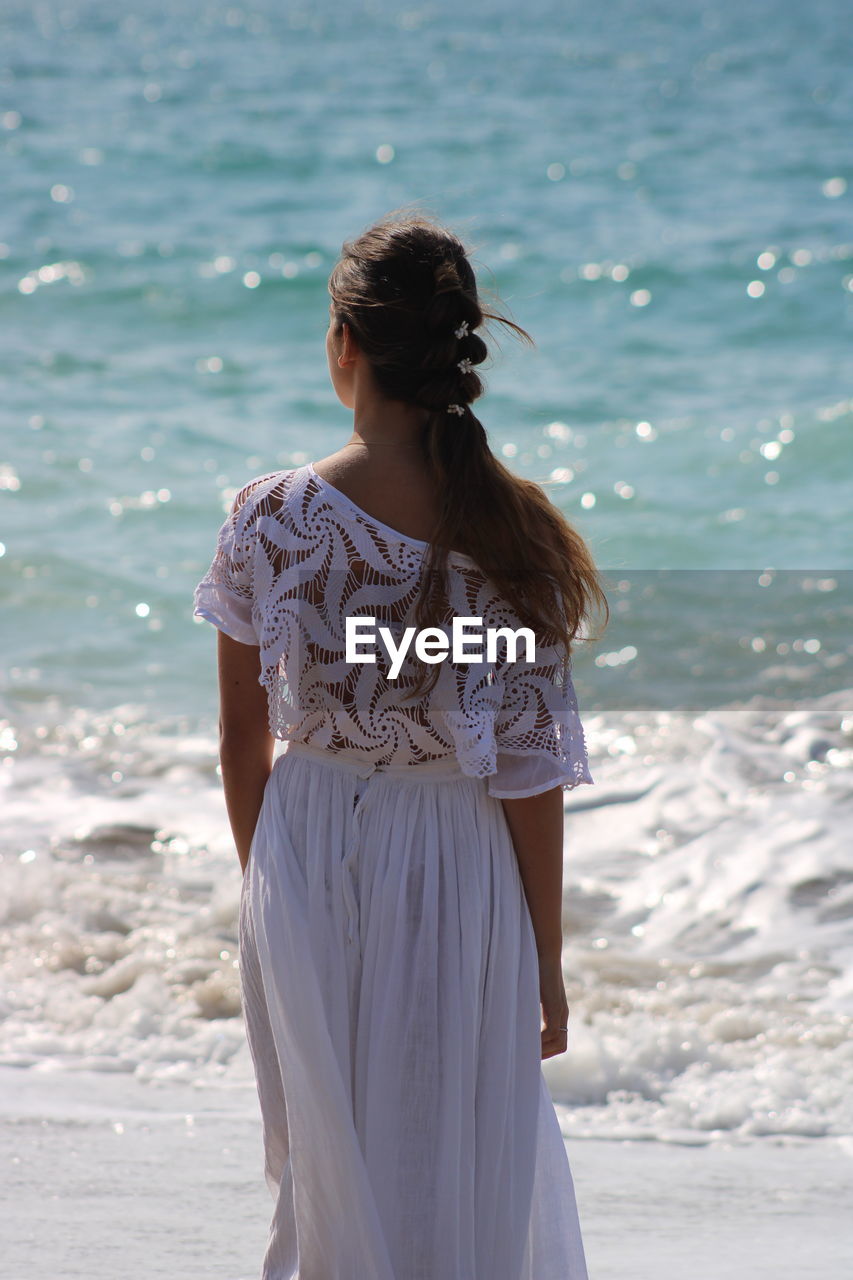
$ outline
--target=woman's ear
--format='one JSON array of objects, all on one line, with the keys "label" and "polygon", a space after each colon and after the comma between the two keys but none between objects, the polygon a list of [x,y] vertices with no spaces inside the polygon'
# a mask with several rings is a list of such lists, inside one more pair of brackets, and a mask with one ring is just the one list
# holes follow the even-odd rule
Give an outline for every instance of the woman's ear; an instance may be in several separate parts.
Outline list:
[{"label": "woman's ear", "polygon": [[345,321],[342,326],[342,348],[338,355],[337,360],[338,365],[342,368],[355,362],[359,349],[352,333],[350,325]]}]

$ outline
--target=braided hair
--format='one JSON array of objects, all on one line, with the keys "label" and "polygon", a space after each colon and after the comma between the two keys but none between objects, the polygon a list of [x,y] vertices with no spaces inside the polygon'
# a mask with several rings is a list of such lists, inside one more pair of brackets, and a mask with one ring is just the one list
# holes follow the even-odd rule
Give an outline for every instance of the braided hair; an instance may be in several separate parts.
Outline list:
[{"label": "braided hair", "polygon": [[436,414],[456,412],[451,405],[467,408],[485,389],[473,367],[487,359],[489,349],[476,331],[487,317],[480,305],[474,273],[461,242],[452,234],[421,218],[390,223],[379,223],[354,241],[344,243],[343,253],[330,278],[329,288],[338,325],[349,323],[358,344],[371,365],[378,384],[388,397],[416,404]]},{"label": "braided hair", "polygon": [[[420,628],[449,621],[444,570],[450,548],[469,554],[515,609],[524,623],[547,633],[546,644],[561,638],[568,652],[593,601],[607,606],[588,547],[536,483],[512,474],[491,451],[484,427],[470,406],[486,389],[476,370],[490,355],[481,332],[488,320],[496,320],[532,344],[525,330],[497,312],[484,309],[466,248],[455,234],[424,214],[389,214],[356,238],[346,242],[328,281],[334,327],[347,323],[380,388],[388,398],[420,406],[427,412],[420,443],[433,484],[439,513],[412,622]],[[428,691],[439,677],[436,664],[429,664],[410,696]],[[559,585],[562,605],[555,604],[554,581]]]}]

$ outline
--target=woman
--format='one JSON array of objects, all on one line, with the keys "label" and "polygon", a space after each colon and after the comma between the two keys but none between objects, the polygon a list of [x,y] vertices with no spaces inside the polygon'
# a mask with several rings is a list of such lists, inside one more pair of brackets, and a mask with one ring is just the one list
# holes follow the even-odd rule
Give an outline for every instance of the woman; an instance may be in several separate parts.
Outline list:
[{"label": "woman", "polygon": [[[242,868],[239,937],[243,1005],[262,1114],[266,1179],[276,1204],[261,1275],[268,1280],[587,1280],[570,1166],[539,1062],[566,1051],[569,1013],[561,970],[563,789],[591,781],[570,673],[571,643],[593,602],[605,603],[588,549],[536,485],[514,476],[494,457],[470,405],[484,388],[474,369],[488,354],[478,330],[488,317],[521,329],[482,307],[472,269],[459,238],[426,217],[391,215],[345,246],[329,280],[328,368],[337,396],[354,414],[352,439],[320,462],[259,477],[240,492],[222,529],[214,562],[196,592],[196,612],[218,626],[222,777],[229,816]],[[392,678],[392,650],[402,651],[406,627],[449,641],[455,618],[536,632],[535,656],[514,653],[505,639],[490,659],[422,658],[412,648]],[[386,627],[386,648],[346,650],[347,618]],[[288,745],[272,764],[275,739]]]}]

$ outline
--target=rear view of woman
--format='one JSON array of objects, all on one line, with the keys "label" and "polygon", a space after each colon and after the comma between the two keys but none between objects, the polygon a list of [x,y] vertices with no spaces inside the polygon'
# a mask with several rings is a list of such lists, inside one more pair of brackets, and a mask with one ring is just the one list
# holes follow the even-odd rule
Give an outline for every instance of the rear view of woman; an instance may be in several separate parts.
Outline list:
[{"label": "rear view of woman", "polygon": [[[227,808],[244,874],[239,917],[240,970],[246,1028],[258,1085],[267,1181],[275,1203],[262,1280],[587,1280],[570,1166],[540,1060],[567,1050],[569,1013],[561,969],[563,790],[592,781],[570,673],[572,641],[594,605],[606,605],[588,548],[536,484],[512,475],[492,453],[471,404],[484,389],[475,369],[488,355],[480,330],[488,318],[517,327],[481,306],[474,274],[461,240],[428,217],[389,216],[346,245],[329,279],[328,367],[338,398],[354,413],[351,439],[323,460],[256,478],[239,493],[220,533],[213,565],[197,588],[195,610],[219,628],[221,763]],[[452,652],[454,620],[466,619],[466,656]],[[536,637],[532,655],[507,638],[524,626]],[[485,637],[506,628],[491,655]],[[276,738],[288,745],[274,761]]]}]

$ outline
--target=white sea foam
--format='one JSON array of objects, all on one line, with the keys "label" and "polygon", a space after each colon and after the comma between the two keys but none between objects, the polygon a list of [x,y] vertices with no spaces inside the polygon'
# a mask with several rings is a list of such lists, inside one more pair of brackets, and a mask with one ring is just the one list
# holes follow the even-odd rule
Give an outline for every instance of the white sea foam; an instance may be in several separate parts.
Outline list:
[{"label": "white sea foam", "polygon": [[[853,1064],[853,870],[850,857],[850,814],[853,797],[853,696],[835,693],[791,713],[758,704],[694,717],[633,712],[586,717],[595,785],[567,795],[564,959],[571,1013],[568,1052],[543,1065],[566,1134],[703,1142],[768,1134],[838,1136],[853,1131],[849,1081]],[[127,1072],[141,1079],[244,1086],[253,1078],[240,1011],[236,925],[241,880],[216,773],[214,736],[185,724],[147,725],[140,708],[124,707],[111,714],[7,726],[2,795],[5,815],[0,876],[0,1064]]]}]

